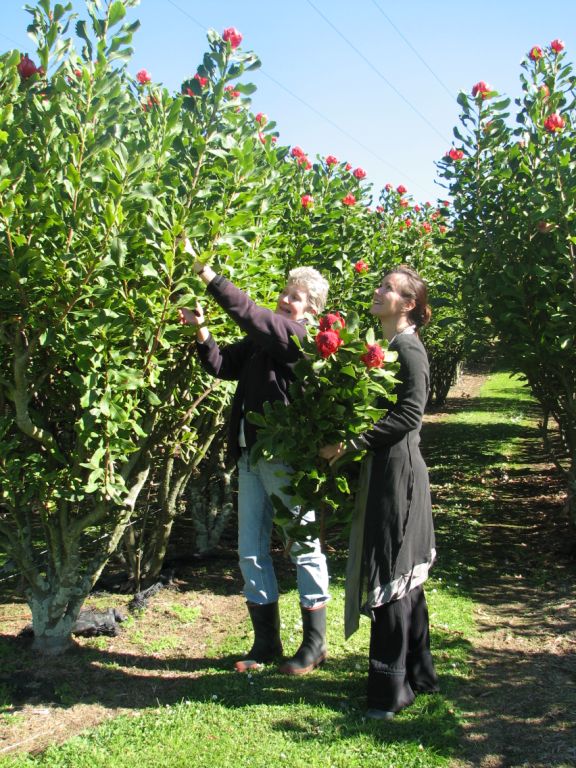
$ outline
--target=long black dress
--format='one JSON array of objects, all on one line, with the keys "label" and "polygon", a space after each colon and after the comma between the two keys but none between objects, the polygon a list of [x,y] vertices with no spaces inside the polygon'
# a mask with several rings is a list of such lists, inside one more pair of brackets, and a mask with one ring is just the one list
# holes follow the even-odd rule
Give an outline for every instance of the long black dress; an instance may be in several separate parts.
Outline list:
[{"label": "long black dress", "polygon": [[397,351],[400,368],[396,402],[376,425],[357,440],[358,445],[367,448],[371,455],[371,467],[365,507],[363,546],[363,570],[367,588],[367,598],[363,609],[372,617],[368,692],[368,706],[395,712],[412,702],[415,692],[437,691],[437,681],[429,648],[428,615],[422,584],[435,557],[435,545],[428,472],[419,448],[422,419],[429,391],[429,368],[426,352],[417,334],[411,329],[394,337],[389,348]]}]

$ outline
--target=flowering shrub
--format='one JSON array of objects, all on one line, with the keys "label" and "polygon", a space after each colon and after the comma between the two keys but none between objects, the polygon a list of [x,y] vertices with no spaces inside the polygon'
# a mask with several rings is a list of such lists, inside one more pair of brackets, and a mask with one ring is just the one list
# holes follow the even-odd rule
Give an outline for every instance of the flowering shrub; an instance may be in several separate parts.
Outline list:
[{"label": "flowering shrub", "polygon": [[464,291],[470,318],[485,327],[505,345],[507,364],[525,377],[542,406],[544,439],[550,418],[556,422],[560,437],[556,446],[556,460],[567,480],[569,506],[576,520],[576,413],[574,409],[574,372],[576,368],[576,263],[575,256],[576,228],[573,213],[576,203],[576,183],[573,166],[576,150],[576,133],[571,123],[574,101],[574,66],[566,60],[563,41],[555,39],[547,46],[533,46],[522,63],[521,92],[515,116],[509,117],[510,100],[492,90],[489,102],[476,97],[487,89],[481,82],[472,88],[473,102],[462,92],[458,99],[462,108],[461,125],[454,131],[466,148],[465,157],[457,165],[444,159],[438,164],[454,201],[453,238],[464,258]]},{"label": "flowering shrub", "polygon": [[[293,402],[288,407],[279,402],[265,405],[264,414],[248,413],[248,419],[259,426],[257,442],[253,450],[253,460],[264,456],[288,465],[293,471],[286,479],[286,490],[301,503],[301,515],[313,508],[317,513],[317,528],[323,527],[324,532],[332,526],[345,524],[349,521],[355,499],[344,465],[359,459],[359,453],[350,452],[332,468],[317,453],[323,445],[349,440],[370,428],[393,401],[392,391],[396,383],[397,353],[389,351],[387,342],[376,343],[372,329],[362,335],[357,314],[349,313],[344,321],[340,313],[331,313],[320,319],[318,327],[309,327],[307,335],[301,343],[302,357],[294,369],[296,379],[289,388]],[[301,540],[305,533],[277,499],[276,519],[290,539]],[[324,355],[324,345],[318,338],[330,340],[330,353]],[[308,524],[305,530],[306,538],[314,533]]]}]

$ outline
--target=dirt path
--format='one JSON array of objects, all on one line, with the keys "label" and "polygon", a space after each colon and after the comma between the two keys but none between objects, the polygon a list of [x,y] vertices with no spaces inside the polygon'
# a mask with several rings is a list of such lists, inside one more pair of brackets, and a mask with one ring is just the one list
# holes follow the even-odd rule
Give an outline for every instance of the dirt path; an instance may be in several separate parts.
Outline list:
[{"label": "dirt path", "polygon": [[[459,691],[457,703],[465,718],[463,745],[466,758],[454,761],[454,768],[567,768],[576,764],[576,570],[568,522],[561,514],[563,490],[555,469],[541,455],[539,445],[534,445],[531,467],[517,476],[497,476],[490,480],[493,512],[488,512],[478,555],[485,575],[471,591],[476,604],[476,621],[479,634],[473,644],[469,684]],[[484,380],[482,376],[465,376],[452,390],[445,410],[431,415],[429,420],[441,420],[445,414],[453,411],[456,401],[461,403],[477,394]]]}]

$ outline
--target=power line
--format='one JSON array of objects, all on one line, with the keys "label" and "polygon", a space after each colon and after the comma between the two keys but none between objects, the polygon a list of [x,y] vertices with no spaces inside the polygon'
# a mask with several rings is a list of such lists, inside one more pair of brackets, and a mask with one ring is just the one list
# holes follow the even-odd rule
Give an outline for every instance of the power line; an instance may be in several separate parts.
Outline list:
[{"label": "power line", "polygon": [[15,41],[15,40],[1,32],[0,31],[0,36],[7,40],[15,45],[17,49],[20,49],[20,44]]},{"label": "power line", "polygon": [[172,0],[167,0],[170,4],[191,20],[200,28],[204,31],[208,28],[192,16],[185,10]]},{"label": "power line", "polygon": [[352,134],[342,128],[336,123],[313,106],[308,103],[299,96],[273,77],[263,70],[261,70],[261,73],[290,95],[316,114],[333,127],[370,153],[370,154],[393,170],[402,175],[407,180],[417,185],[419,183],[407,175],[400,169],[387,161],[367,146],[361,142]]},{"label": "power line", "polygon": [[[400,169],[386,160],[360,141],[352,134],[347,131],[312,105],[307,102],[278,80],[261,68],[260,73],[269,79],[276,85],[337,130],[360,146],[381,162],[410,182],[417,186],[421,186],[415,180],[406,174]],[[208,28],[172,0],[167,0],[171,5],[195,23],[199,27],[205,30]]]},{"label": "power line", "polygon": [[445,142],[450,144],[450,140],[445,137],[428,119],[424,114],[401,93],[380,71],[323,13],[311,0],[307,0],[308,3],[317,13],[362,59],[390,88],[400,98]]},{"label": "power line", "polygon": [[380,6],[376,0],[372,0],[372,2],[392,27],[429,71],[441,86],[452,99],[455,99],[455,95],[434,71],[416,49],[393,22]]}]

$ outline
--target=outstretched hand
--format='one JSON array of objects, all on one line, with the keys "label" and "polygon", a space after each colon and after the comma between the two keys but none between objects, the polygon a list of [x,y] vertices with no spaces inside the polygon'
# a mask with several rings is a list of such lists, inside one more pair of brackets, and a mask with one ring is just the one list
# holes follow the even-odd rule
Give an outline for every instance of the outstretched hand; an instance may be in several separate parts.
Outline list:
[{"label": "outstretched hand", "polygon": [[204,311],[200,303],[197,301],[194,311],[187,308],[181,308],[179,311],[179,315],[180,323],[186,325],[191,325],[199,327],[204,325],[205,320]]}]

